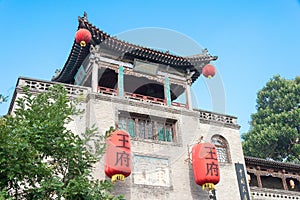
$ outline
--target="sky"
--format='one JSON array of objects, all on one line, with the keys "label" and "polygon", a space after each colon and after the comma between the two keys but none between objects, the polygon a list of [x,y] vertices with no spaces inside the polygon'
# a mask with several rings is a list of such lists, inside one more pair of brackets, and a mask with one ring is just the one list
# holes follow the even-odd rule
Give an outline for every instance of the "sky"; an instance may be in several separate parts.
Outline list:
[{"label": "sky", "polygon": [[[210,54],[218,56],[218,60],[212,63],[217,68],[217,76],[207,81],[202,75],[192,87],[192,92],[199,108],[236,116],[241,127],[240,133],[248,131],[252,113],[256,113],[256,94],[275,74],[287,79],[293,79],[300,74],[300,3],[296,0],[193,0],[189,1],[165,0],[138,1],[132,0],[123,1],[119,0],[92,0],[88,1],[70,0],[46,0],[40,1],[24,0],[0,0],[0,22],[1,26],[0,37],[1,50],[0,57],[1,62],[0,85],[0,93],[12,97],[18,77],[27,77],[44,80],[51,80],[55,70],[63,67],[69,55],[78,25],[78,16],[82,16],[85,10],[88,15],[88,20],[98,28],[110,34],[137,44],[171,51],[175,53],[184,54],[173,49],[178,43],[177,39],[173,41],[171,46],[160,46],[156,43],[151,45],[154,35],[149,34],[149,30],[154,30],[160,33],[168,32],[175,37],[179,35],[184,37],[194,44],[181,46],[183,50],[199,50],[192,45],[196,44],[202,48],[207,48]],[[148,41],[141,41],[127,36],[137,36],[138,30],[143,30]],[[9,106],[9,102],[0,105],[0,115],[6,114]],[[223,109],[214,109],[215,100],[223,102]],[[161,36],[160,41],[169,36]]]}]

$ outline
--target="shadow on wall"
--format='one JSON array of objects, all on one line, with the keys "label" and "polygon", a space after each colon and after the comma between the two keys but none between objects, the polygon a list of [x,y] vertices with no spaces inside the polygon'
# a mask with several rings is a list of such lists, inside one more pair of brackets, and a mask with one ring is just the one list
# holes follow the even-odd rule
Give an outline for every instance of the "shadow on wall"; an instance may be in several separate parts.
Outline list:
[{"label": "shadow on wall", "polygon": [[115,184],[114,182],[114,187],[113,194],[116,195],[122,195],[124,196],[126,200],[134,199],[145,200],[155,199],[160,200],[166,200],[170,199],[170,188],[163,187],[159,186],[154,186],[146,185],[140,184],[142,185],[134,184],[132,182],[132,176],[130,176],[126,178],[124,182],[118,180]]},{"label": "shadow on wall", "polygon": [[195,200],[208,200],[209,198],[208,192],[207,191],[203,191],[201,186],[197,185],[194,180],[193,169],[191,164],[189,164],[189,176],[190,188],[192,196],[192,199]]},{"label": "shadow on wall", "polygon": [[124,199],[131,199],[131,196],[133,191],[131,189],[131,176],[130,176],[126,178],[124,182],[122,181],[116,181],[114,184],[114,188],[112,193],[115,195],[122,195],[126,198]]}]

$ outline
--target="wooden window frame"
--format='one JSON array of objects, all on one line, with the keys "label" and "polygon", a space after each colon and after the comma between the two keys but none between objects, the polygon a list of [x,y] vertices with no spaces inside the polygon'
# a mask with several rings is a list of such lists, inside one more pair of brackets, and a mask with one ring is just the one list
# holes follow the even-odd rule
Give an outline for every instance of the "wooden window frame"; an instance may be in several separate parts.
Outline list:
[{"label": "wooden window frame", "polygon": [[[127,112],[123,111],[119,111],[118,118],[117,126],[118,128],[121,119],[126,120],[126,129],[125,131],[129,132],[128,127],[128,121],[133,118],[135,129],[135,137],[132,137],[136,139],[150,140],[163,142],[172,143],[178,142],[176,128],[177,120],[174,119],[164,118],[153,116],[146,115],[138,113]],[[164,135],[163,140],[159,140],[158,133],[158,123],[162,124],[163,126],[164,132],[163,130]],[[141,138],[139,126],[141,120],[145,121],[144,134]],[[148,123],[152,123],[152,134],[153,138],[151,139],[149,136],[149,131],[147,127]],[[171,141],[167,141],[170,139],[168,138],[167,137],[167,128],[168,126],[171,130]]]}]

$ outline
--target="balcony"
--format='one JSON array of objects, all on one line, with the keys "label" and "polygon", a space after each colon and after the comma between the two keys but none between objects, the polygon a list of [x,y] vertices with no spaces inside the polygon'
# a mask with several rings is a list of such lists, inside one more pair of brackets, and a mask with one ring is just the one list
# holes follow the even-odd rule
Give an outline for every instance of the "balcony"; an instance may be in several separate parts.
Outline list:
[{"label": "balcony", "polygon": [[[165,99],[143,95],[135,93],[125,92],[124,94],[124,98],[127,99],[135,100],[136,101],[140,101],[153,104],[162,105],[167,105]],[[118,91],[115,89],[99,86],[98,87],[97,92],[103,94],[107,95],[118,96]],[[171,105],[176,107],[187,108],[187,105],[176,102],[171,102]]]},{"label": "balcony", "polygon": [[[75,98],[79,95],[87,95],[92,93],[91,87],[86,87],[73,85],[41,80],[28,78],[20,77],[17,82],[16,89],[13,99],[15,99],[17,93],[22,93],[23,87],[27,86],[31,92],[36,93],[47,92],[49,87],[53,86],[55,84],[60,84],[64,86],[68,92],[69,95]],[[202,110],[194,109],[191,111],[199,113],[199,118],[201,122],[206,123],[219,123],[231,127],[235,128],[239,128],[236,117],[217,113]],[[167,105],[165,99],[138,94],[134,93],[126,92],[124,94],[124,98],[133,102],[138,102],[151,104],[166,107]],[[115,89],[104,87],[98,86],[97,93],[107,97],[108,96],[114,97],[118,98],[118,91]],[[167,107],[171,109],[176,109],[187,108],[187,105],[176,102],[171,102],[171,106]],[[13,100],[10,106],[9,111],[11,111],[13,104]],[[183,109],[187,111],[189,109]]]}]

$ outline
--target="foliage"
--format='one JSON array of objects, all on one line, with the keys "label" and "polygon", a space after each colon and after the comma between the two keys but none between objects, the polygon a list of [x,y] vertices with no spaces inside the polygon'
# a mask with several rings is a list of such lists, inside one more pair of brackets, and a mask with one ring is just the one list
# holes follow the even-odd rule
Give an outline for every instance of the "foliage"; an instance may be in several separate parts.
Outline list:
[{"label": "foliage", "polygon": [[257,112],[251,115],[252,118],[250,130],[246,133],[242,135],[243,140],[243,148],[245,155],[282,161],[298,163],[300,162],[300,77],[297,77],[293,80],[287,80],[278,76],[274,76],[266,85],[265,87],[258,92],[257,101]]},{"label": "foliage", "polygon": [[0,121],[0,199],[69,199],[73,200],[82,199],[103,199],[107,200],[112,199],[122,199],[121,196],[114,196],[109,192],[112,188],[112,182],[103,180],[105,181],[94,180],[91,173],[98,157],[103,154],[104,144],[104,138],[99,135],[95,128],[88,130],[84,133],[82,139],[64,126],[72,120],[71,116],[81,113],[76,108],[76,103],[70,100],[65,89],[62,86],[56,85],[47,92],[35,95],[31,95],[27,87],[24,91],[25,95],[16,100],[17,108],[13,115],[3,116]]},{"label": "foliage", "polygon": [[0,94],[0,104],[4,103],[2,102],[7,102],[8,98],[8,96],[3,96],[5,95]]}]

